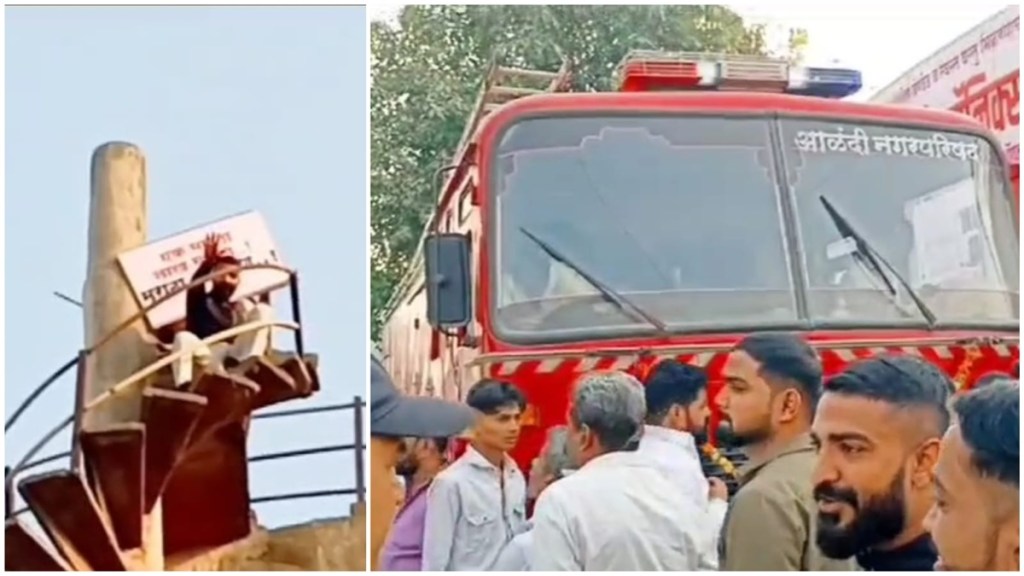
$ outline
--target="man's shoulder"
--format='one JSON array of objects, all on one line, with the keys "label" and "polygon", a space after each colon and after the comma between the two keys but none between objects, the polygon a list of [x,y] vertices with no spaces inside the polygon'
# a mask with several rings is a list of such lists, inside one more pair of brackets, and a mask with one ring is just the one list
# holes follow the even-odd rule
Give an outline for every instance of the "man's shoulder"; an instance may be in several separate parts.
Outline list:
[{"label": "man's shoulder", "polygon": [[535,512],[541,512],[550,513],[563,507],[569,502],[577,499],[586,491],[585,484],[580,482],[579,471],[550,484],[542,491],[537,499],[535,507]]},{"label": "man's shoulder", "polygon": [[802,494],[810,490],[810,480],[817,458],[812,450],[803,450],[784,455],[766,464],[743,486],[743,490],[764,493],[779,493],[791,496],[795,493]]},{"label": "man's shoulder", "polygon": [[741,487],[733,499],[733,512],[744,509],[765,511],[773,510],[786,515],[793,514],[804,517],[810,514],[810,508],[813,504],[813,492],[810,478],[813,467],[813,453],[809,459],[800,454],[792,454],[771,463]]},{"label": "man's shoulder", "polygon": [[465,466],[460,464],[460,460],[457,460],[435,475],[430,487],[435,490],[439,486],[443,488],[458,483],[461,479],[465,477]]}]

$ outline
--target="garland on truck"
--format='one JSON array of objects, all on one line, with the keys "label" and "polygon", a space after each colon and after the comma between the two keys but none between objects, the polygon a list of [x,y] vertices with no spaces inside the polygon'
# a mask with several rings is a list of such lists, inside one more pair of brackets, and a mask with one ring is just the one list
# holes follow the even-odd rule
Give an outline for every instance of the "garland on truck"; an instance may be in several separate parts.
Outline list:
[{"label": "garland on truck", "polygon": [[706,443],[701,446],[701,451],[708,459],[722,470],[726,474],[732,478],[738,478],[738,472],[736,466],[714,446],[710,443]]},{"label": "garland on truck", "polygon": [[962,390],[968,386],[968,380],[978,359],[982,357],[982,353],[980,348],[977,343],[972,342],[965,348],[965,356],[959,365],[957,370],[953,378],[953,381],[957,391]]}]

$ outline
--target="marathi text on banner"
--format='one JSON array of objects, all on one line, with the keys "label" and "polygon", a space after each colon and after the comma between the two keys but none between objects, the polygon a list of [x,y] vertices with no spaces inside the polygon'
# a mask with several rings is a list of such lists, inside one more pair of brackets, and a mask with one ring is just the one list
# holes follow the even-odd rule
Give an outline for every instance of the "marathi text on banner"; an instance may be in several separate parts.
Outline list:
[{"label": "marathi text on banner", "polygon": [[[279,253],[261,216],[255,212],[250,212],[187,231],[169,238],[158,240],[118,256],[119,263],[140,305],[146,307],[168,298],[148,312],[146,318],[154,329],[166,326],[184,318],[185,306],[185,292],[169,297],[189,284],[203,259],[204,241],[210,234],[216,236],[223,254],[233,256],[244,266],[255,264],[269,264],[282,265]],[[242,272],[236,296],[240,298],[252,296],[275,288],[287,282],[287,273],[274,269],[253,269]]]}]

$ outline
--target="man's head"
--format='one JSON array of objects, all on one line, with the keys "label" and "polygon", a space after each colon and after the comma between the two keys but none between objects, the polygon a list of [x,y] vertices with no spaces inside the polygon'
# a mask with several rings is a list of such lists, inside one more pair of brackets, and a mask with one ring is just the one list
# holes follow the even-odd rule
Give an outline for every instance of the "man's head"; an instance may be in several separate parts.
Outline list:
[{"label": "man's head", "polygon": [[759,445],[784,432],[803,433],[808,428],[821,392],[822,370],[819,358],[813,349],[798,336],[784,333],[763,333],[751,335],[739,342],[727,358],[722,371],[726,386],[716,399],[731,425],[731,433],[737,445]]},{"label": "man's head", "polygon": [[828,381],[818,406],[812,429],[813,438],[820,451],[813,478],[815,499],[818,503],[818,546],[828,557],[842,559],[873,548],[885,548],[902,536],[916,536],[923,532],[921,521],[931,502],[933,468],[938,457],[939,441],[949,422],[946,406],[953,389],[952,381],[938,368],[922,359],[907,355],[877,357],[855,363]]},{"label": "man's head", "polygon": [[973,571],[1019,571],[1019,383],[1012,381],[1000,381],[968,393],[953,402],[954,421],[942,440],[940,456],[935,471],[935,502],[925,522],[939,553],[938,569]]},{"label": "man's head", "polygon": [[371,354],[371,437],[386,451],[386,458],[379,463],[390,469],[394,469],[409,447],[406,443],[408,439],[425,439],[448,438],[462,434],[471,426],[476,416],[472,409],[455,403],[433,398],[404,396],[397,389],[377,354]]},{"label": "man's head", "polygon": [[498,380],[485,379],[476,383],[467,394],[466,403],[480,414],[475,425],[473,441],[477,445],[505,452],[512,450],[517,444],[521,429],[521,418],[526,406],[525,397],[517,387],[510,383]]},{"label": "man's head", "polygon": [[233,296],[237,289],[240,282],[240,274],[237,268],[240,266],[240,262],[232,256],[218,256],[211,272],[215,274],[225,272],[224,275],[216,277],[212,282],[212,286],[210,294],[214,299],[226,302]]},{"label": "man's head", "polygon": [[648,424],[696,434],[705,430],[709,413],[707,397],[707,376],[703,369],[673,360],[666,360],[659,363],[648,378],[645,387],[645,398],[647,409],[647,416],[646,420]]},{"label": "man's head", "polygon": [[553,482],[558,480],[564,475],[565,471],[572,468],[573,464],[568,447],[568,428],[564,426],[552,427],[548,432],[546,441],[539,455],[532,463],[528,484],[528,497],[535,500],[546,487]]},{"label": "man's head", "polygon": [[373,352],[370,359],[371,367],[371,396],[370,483],[371,567],[375,567],[378,559],[378,554],[385,540],[397,509],[394,493],[395,470],[405,451],[407,438],[445,438],[459,435],[471,425],[475,416],[470,408],[436,399],[407,397],[400,394],[382,363],[379,355]]},{"label": "man's head", "polygon": [[642,384],[634,377],[622,372],[607,371],[584,374],[576,383],[569,412],[569,451],[577,468],[595,458],[610,452],[635,450],[641,438],[646,409]]},{"label": "man's head", "polygon": [[424,472],[431,476],[439,472],[446,462],[446,452],[448,444],[448,438],[433,438],[423,439],[411,438],[406,441],[406,448],[396,467],[396,473],[404,477],[412,476],[419,472]]}]

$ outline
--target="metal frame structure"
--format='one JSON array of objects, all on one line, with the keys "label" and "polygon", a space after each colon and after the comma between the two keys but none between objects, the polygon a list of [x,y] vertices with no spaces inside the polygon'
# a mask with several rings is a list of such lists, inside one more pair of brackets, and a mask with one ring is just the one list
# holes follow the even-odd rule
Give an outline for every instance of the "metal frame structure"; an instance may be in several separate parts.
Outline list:
[{"label": "metal frame structure", "polygon": [[[252,264],[226,268],[206,275],[157,299],[123,322],[92,346],[82,350],[34,389],[5,422],[5,433],[9,431],[33,403],[71,368],[77,368],[75,411],[43,436],[13,467],[5,466],[5,514],[8,519],[26,512],[28,508],[13,510],[16,479],[24,471],[69,458],[73,469],[78,469],[78,436],[84,414],[136,385],[181,357],[192,353],[194,348],[210,345],[245,333],[267,328],[286,328],[294,333],[296,352],[301,358],[304,352],[297,271],[274,264]],[[88,400],[83,397],[89,375],[86,361],[116,336],[141,319],[154,308],[195,287],[228,274],[255,269],[273,269],[288,273],[293,322],[275,321],[253,322],[231,328],[209,337],[187,349],[168,354],[139,370],[96,397]],[[364,502],[366,492],[363,457],[366,448],[363,428],[365,401],[357,395],[351,403],[268,412],[252,415],[254,420],[304,415],[315,413],[352,410],[354,414],[354,443],[324,446],[259,455],[248,458],[249,462],[259,462],[332,452],[355,452],[356,485],[350,488],[272,495],[250,499],[253,504],[264,502],[338,495],[355,495],[358,502]],[[61,432],[74,423],[72,450],[44,457],[37,460],[31,460]]]}]

